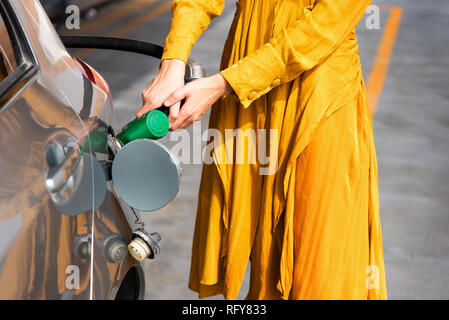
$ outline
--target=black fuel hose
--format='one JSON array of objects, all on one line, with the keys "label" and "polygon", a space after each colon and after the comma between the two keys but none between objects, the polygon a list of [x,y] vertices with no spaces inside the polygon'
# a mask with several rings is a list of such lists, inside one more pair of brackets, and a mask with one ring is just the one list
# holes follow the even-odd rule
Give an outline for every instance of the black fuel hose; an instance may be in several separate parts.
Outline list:
[{"label": "black fuel hose", "polygon": [[[63,43],[67,48],[79,48],[102,49],[131,52],[145,55],[160,59],[161,59],[163,52],[163,47],[150,43],[132,39],[108,37],[94,36],[60,36]],[[170,111],[168,107],[163,106],[157,109],[163,112],[168,116]],[[185,98],[181,102],[181,108],[184,103]]]},{"label": "black fuel hose", "polygon": [[145,55],[160,59],[161,59],[163,52],[163,47],[150,43],[132,39],[108,37],[94,36],[60,36],[63,43],[67,48],[80,48],[103,49],[131,52]]}]

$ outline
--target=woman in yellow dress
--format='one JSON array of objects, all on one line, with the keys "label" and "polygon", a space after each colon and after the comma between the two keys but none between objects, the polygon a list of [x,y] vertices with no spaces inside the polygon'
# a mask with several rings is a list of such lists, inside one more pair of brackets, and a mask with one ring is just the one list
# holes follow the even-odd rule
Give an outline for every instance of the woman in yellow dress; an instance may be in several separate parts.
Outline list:
[{"label": "woman in yellow dress", "polygon": [[[165,46],[160,70],[143,94],[144,104],[137,116],[162,105],[170,106],[170,125],[172,130],[186,127],[200,118],[212,105],[209,126],[224,135],[226,129],[263,130],[276,141],[276,171],[261,175],[262,163],[232,163],[222,160],[226,155],[241,151],[248,155],[245,143],[236,143],[236,138],[216,143],[213,152],[213,163],[203,165],[192,251],[189,287],[203,297],[220,294],[229,299],[236,299],[249,260],[252,266],[248,299],[386,299],[386,288],[379,211],[377,166],[371,119],[360,64],[355,29],[371,0],[240,0],[223,53],[220,73],[184,85],[183,78],[185,65],[192,47],[213,18],[221,14],[226,0],[175,0],[172,6],[173,18]],[[256,148],[274,148],[271,139]],[[180,101],[186,98],[185,105],[179,110]]]}]

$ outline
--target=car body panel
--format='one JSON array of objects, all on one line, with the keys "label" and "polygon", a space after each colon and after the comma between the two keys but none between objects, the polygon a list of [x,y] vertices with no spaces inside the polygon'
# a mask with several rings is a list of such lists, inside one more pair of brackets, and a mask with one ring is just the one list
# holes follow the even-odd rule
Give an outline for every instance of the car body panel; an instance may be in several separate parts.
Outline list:
[{"label": "car body panel", "polygon": [[[60,41],[50,21],[38,0],[6,0],[1,3],[17,21],[24,34],[26,43],[32,52],[33,67],[37,70],[16,93],[0,106],[0,299],[112,299],[127,271],[138,264],[128,254],[121,262],[111,262],[105,257],[103,241],[115,236],[129,242],[131,230],[120,203],[111,192],[112,188],[107,179],[97,179],[94,168],[107,159],[107,154],[90,153],[85,156],[74,156],[76,163],[75,169],[83,173],[79,175],[83,185],[92,185],[92,194],[85,192],[82,212],[72,215],[61,213],[54,193],[49,192],[47,175],[52,166],[49,146],[56,145],[63,139],[81,144],[91,132],[100,125],[98,120],[113,126],[113,112],[109,95],[85,77]],[[97,187],[108,188],[100,206],[94,204]],[[65,196],[71,189],[64,190]]]}]

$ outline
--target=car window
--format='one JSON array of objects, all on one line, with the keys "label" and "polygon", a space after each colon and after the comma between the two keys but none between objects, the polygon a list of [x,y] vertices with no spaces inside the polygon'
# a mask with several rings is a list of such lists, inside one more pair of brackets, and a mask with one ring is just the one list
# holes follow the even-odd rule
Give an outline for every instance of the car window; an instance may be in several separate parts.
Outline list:
[{"label": "car window", "polygon": [[0,0],[0,111],[7,106],[13,97],[23,88],[28,85],[33,78],[37,73],[39,69],[30,46],[27,40],[26,35],[20,21],[15,14],[14,10],[9,0]]},{"label": "car window", "polygon": [[15,54],[9,34],[3,19],[0,14],[0,82],[16,69],[17,65]]}]

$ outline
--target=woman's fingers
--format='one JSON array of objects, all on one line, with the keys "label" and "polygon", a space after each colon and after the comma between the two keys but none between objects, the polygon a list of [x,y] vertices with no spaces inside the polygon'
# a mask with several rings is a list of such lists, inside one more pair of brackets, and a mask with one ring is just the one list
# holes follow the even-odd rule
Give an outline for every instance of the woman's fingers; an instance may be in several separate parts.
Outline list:
[{"label": "woman's fingers", "polygon": [[172,130],[176,130],[171,126],[176,123],[177,123],[179,116],[182,111],[180,109],[181,102],[186,96],[188,90],[185,86],[175,90],[166,100],[165,98],[164,104],[166,107],[170,107],[170,113],[169,117],[170,129]]},{"label": "woman's fingers", "polygon": [[189,90],[189,86],[187,85],[184,86],[176,90],[169,95],[167,99],[165,99],[164,104],[164,105],[168,107],[172,106],[177,103],[180,102],[186,97]]},{"label": "woman's fingers", "polygon": [[174,59],[168,59],[170,60],[165,60],[161,63],[161,67],[156,75],[149,85],[142,91],[142,106],[136,114],[137,117],[141,117],[146,113],[162,106],[167,97],[175,90],[182,87],[184,85],[185,65],[185,61]]},{"label": "woman's fingers", "polygon": [[162,102],[160,97],[158,100],[158,98],[151,95],[151,88],[146,88],[142,93],[143,106],[141,108],[135,115],[139,118],[146,113],[161,106]]},{"label": "woman's fingers", "polygon": [[183,106],[180,110],[177,118],[172,122],[170,122],[170,126],[171,130],[182,129],[186,128],[193,122],[200,119],[198,119],[195,115],[199,111],[195,110],[196,105],[191,97],[187,97],[185,102]]},{"label": "woman's fingers", "polygon": [[182,108],[180,109],[177,117],[172,117],[172,121],[170,123],[171,130],[186,128],[194,122],[200,120],[210,107],[221,97],[226,94],[230,93],[228,87],[230,87],[224,78],[219,74],[210,77],[196,80],[174,91],[163,103],[167,106],[171,106],[179,102],[185,98],[185,102]]},{"label": "woman's fingers", "polygon": [[195,120],[195,117],[192,115],[184,119],[184,121],[180,124],[179,125],[177,129],[185,129],[189,127],[192,123],[199,120],[200,119]]},{"label": "woman's fingers", "polygon": [[175,122],[179,116],[180,108],[181,103],[179,102],[170,107],[169,121],[170,125],[170,129],[173,130],[171,127],[171,124]]},{"label": "woman's fingers", "polygon": [[190,108],[188,99],[185,103],[183,107],[183,108],[180,109],[177,117],[171,120],[169,118],[170,122],[170,129],[173,130],[179,129],[181,128],[180,125],[184,123],[187,118],[190,117],[190,112],[188,108]]},{"label": "woman's fingers", "polygon": [[185,103],[183,107],[179,110],[179,115],[174,122],[170,122],[170,130],[184,129],[190,126],[194,122],[200,120],[205,112],[201,110],[207,110],[207,105],[203,105],[197,102],[196,103],[194,98],[187,98]]}]

